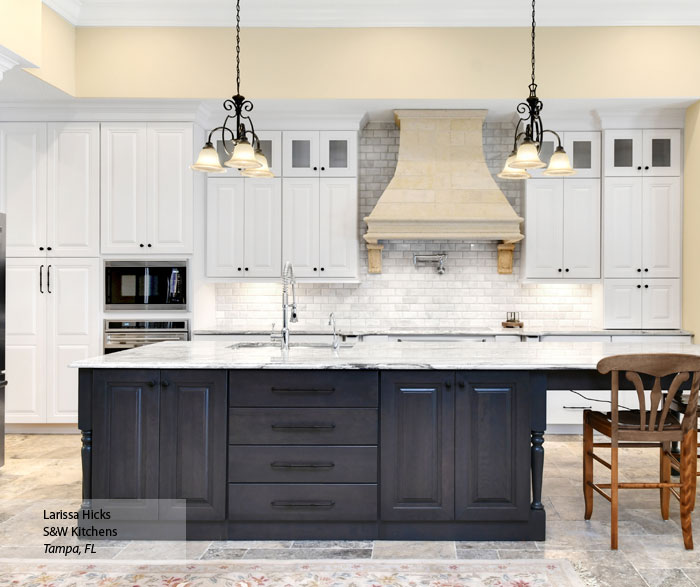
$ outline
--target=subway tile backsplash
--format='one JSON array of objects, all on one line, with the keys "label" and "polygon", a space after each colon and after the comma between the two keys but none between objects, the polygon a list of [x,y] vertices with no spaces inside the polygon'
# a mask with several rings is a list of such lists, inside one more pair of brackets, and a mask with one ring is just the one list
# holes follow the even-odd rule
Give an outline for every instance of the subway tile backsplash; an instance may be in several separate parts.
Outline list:
[{"label": "subway tile backsplash", "polygon": [[[496,327],[505,319],[507,311],[518,311],[528,328],[588,328],[592,326],[592,294],[590,285],[548,284],[521,283],[520,278],[520,246],[516,245],[513,275],[498,275],[496,267],[497,259],[496,242],[456,242],[452,241],[386,242],[383,254],[383,273],[373,275],[367,274],[367,257],[364,241],[360,238],[360,284],[299,284],[297,288],[299,323],[292,328],[317,328],[326,326],[329,312],[334,311],[340,329],[399,327]],[[366,226],[362,219],[369,214],[393,175],[398,155],[399,131],[393,123],[370,122],[360,134],[359,157],[359,235],[364,234]],[[218,283],[216,287],[216,322],[218,328],[280,327],[281,307],[281,285],[276,283]],[[485,159],[495,178],[512,147],[512,125],[508,123],[486,123],[483,134]],[[446,273],[439,276],[434,267],[413,267],[413,253],[447,252]],[[516,211],[521,214],[524,182],[495,179]]]}]

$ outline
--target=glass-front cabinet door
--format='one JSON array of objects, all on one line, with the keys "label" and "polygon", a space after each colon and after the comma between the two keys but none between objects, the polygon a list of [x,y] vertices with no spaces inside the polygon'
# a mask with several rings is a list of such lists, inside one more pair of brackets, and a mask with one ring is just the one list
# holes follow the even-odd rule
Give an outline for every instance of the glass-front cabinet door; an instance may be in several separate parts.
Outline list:
[{"label": "glass-front cabinet door", "polygon": [[600,177],[601,165],[601,137],[600,132],[566,132],[563,137],[564,147],[570,159],[571,164],[576,171],[574,178],[596,178]]},{"label": "glass-front cabinet door", "polygon": [[605,176],[680,176],[681,145],[680,129],[650,129],[648,130],[623,130],[605,131],[605,155]]},{"label": "glass-front cabinet door", "polygon": [[283,135],[283,173],[284,177],[318,177],[320,164],[319,161],[319,131],[285,131]]},{"label": "glass-front cabinet door", "polygon": [[[261,148],[267,159],[269,167],[276,177],[281,176],[282,170],[282,133],[279,131],[256,131],[260,140]],[[222,166],[230,157],[232,151],[233,145],[231,141],[222,142],[221,135],[217,132],[212,139],[215,144],[219,157],[220,162]],[[238,168],[227,168],[226,173],[210,173],[209,177],[242,177]]]},{"label": "glass-front cabinet door", "polygon": [[320,177],[351,177],[357,175],[357,133],[353,131],[322,131],[320,134]]},{"label": "glass-front cabinet door", "polygon": [[654,129],[643,131],[643,174],[653,176],[680,176],[680,129]]},{"label": "glass-front cabinet door", "polygon": [[613,131],[605,131],[604,136],[605,145],[604,154],[606,176],[622,176],[633,177],[642,175],[643,165],[642,143],[643,131],[639,130],[615,130]]}]

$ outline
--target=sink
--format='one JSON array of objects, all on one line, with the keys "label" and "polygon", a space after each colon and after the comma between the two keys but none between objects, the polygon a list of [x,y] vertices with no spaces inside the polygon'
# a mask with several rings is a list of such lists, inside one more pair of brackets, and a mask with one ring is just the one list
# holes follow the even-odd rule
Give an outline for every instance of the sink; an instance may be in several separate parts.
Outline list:
[{"label": "sink", "polygon": [[[278,341],[246,341],[234,343],[227,348],[233,349],[260,348],[281,348],[281,343]],[[289,347],[292,348],[305,348],[332,349],[332,346],[330,342],[290,342]],[[353,342],[341,342],[338,348],[351,348],[356,344]]]}]

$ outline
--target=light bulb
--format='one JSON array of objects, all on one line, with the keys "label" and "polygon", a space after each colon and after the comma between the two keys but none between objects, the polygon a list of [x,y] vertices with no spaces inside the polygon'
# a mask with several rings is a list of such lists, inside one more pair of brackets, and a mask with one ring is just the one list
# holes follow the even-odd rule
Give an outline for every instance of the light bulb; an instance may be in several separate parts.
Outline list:
[{"label": "light bulb", "polygon": [[559,146],[552,155],[547,169],[543,173],[543,175],[550,176],[568,176],[573,175],[577,172],[572,167],[568,156],[563,147]]},{"label": "light bulb", "polygon": [[230,167],[242,169],[253,169],[261,167],[261,163],[256,159],[255,152],[249,142],[244,137],[236,141],[232,154],[229,160],[224,163],[225,167]]},{"label": "light bulb", "polygon": [[191,169],[196,171],[212,173],[225,173],[226,169],[221,166],[218,154],[216,150],[211,142],[207,142],[200,152],[196,162],[190,166]]},{"label": "light bulb", "polygon": [[522,169],[514,169],[511,165],[516,156],[516,152],[512,151],[506,161],[503,169],[498,175],[499,178],[506,179],[529,179],[531,176],[526,170]]},{"label": "light bulb", "polygon": [[538,150],[537,144],[530,139],[526,139],[518,148],[516,155],[510,166],[516,169],[535,169],[545,167],[545,163],[540,160]]}]

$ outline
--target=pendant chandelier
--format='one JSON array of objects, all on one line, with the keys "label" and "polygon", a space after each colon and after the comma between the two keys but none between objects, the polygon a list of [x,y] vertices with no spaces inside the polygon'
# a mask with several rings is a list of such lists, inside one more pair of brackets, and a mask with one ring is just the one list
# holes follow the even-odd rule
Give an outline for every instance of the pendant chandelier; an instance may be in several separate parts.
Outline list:
[{"label": "pendant chandelier", "polygon": [[[556,137],[558,144],[543,175],[550,176],[568,176],[576,173],[570,163],[569,158],[562,145],[560,136],[555,131],[544,129],[540,115],[543,105],[536,94],[537,85],[535,81],[535,35],[536,31],[535,10],[535,0],[532,0],[532,18],[531,41],[532,45],[531,60],[531,81],[528,98],[517,106],[517,111],[520,116],[515,129],[513,149],[506,161],[503,169],[497,177],[508,179],[526,179],[532,176],[526,170],[542,168],[547,165],[539,158],[544,134],[549,133]],[[524,124],[524,130],[520,129]]]},{"label": "pendant chandelier", "polygon": [[[210,173],[225,173],[227,168],[238,168],[244,177],[257,177],[270,178],[274,176],[268,165],[267,159],[262,151],[260,142],[249,114],[254,109],[251,101],[245,99],[240,92],[240,0],[236,0],[236,95],[224,101],[223,106],[226,111],[234,113],[226,115],[222,126],[212,129],[209,134],[208,138],[195,163],[190,166],[193,170]],[[216,131],[221,131],[221,140],[226,155],[230,158],[221,165],[218,153],[212,142],[212,137]],[[228,126],[229,121],[235,121],[235,131]],[[230,151],[227,145],[234,145]]]}]

